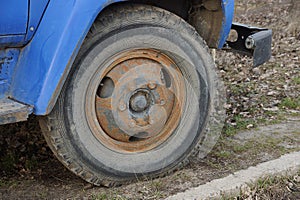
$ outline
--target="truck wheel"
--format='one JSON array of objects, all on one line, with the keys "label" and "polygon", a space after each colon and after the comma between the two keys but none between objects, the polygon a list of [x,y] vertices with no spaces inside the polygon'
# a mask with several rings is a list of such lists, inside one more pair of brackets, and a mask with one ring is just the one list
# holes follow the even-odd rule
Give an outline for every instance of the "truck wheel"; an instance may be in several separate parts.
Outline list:
[{"label": "truck wheel", "polygon": [[204,42],[191,26],[177,16],[159,8],[142,5],[129,5],[121,4],[105,10],[98,17],[82,46],[73,66],[72,70],[54,109],[48,116],[41,118],[40,122],[45,138],[53,152],[67,168],[87,181],[96,185],[103,185],[110,186],[131,181],[145,177],[150,178],[164,175],[187,163],[189,155],[194,155],[200,152],[200,157],[205,156],[216,142],[220,130],[215,128],[222,122],[218,119],[222,114],[220,110],[220,91],[216,90],[218,82],[214,69],[214,65]]}]

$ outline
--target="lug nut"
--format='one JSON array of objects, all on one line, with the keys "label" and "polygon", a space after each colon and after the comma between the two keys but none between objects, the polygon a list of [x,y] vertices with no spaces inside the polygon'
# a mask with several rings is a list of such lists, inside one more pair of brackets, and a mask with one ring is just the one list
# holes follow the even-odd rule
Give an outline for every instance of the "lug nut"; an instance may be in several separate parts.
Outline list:
[{"label": "lug nut", "polygon": [[133,120],[131,120],[129,125],[132,129],[136,124],[137,123]]},{"label": "lug nut", "polygon": [[149,83],[148,86],[148,88],[152,90],[156,88],[156,84],[154,83]]},{"label": "lug nut", "polygon": [[123,103],[120,103],[119,108],[120,111],[125,111],[126,110],[126,106],[125,103],[121,102]]},{"label": "lug nut", "polygon": [[150,119],[149,122],[150,125],[153,125],[155,123],[153,119]]},{"label": "lug nut", "polygon": [[160,102],[160,105],[165,105],[165,100],[163,98]]}]

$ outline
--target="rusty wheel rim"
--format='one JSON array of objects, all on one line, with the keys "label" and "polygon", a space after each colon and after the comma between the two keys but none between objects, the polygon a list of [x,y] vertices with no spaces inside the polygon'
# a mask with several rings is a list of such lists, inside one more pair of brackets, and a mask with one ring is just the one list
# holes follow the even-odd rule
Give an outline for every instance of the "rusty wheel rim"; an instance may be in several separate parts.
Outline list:
[{"label": "rusty wheel rim", "polygon": [[93,90],[92,97],[88,96],[86,99],[86,116],[93,134],[98,141],[109,149],[119,152],[126,153],[131,153],[144,152],[155,148],[163,144],[167,139],[171,137],[179,124],[185,101],[185,82],[182,74],[174,61],[166,55],[156,50],[150,49],[136,49],[121,53],[110,58],[110,62],[98,68],[102,69],[99,80],[99,73],[95,79],[99,81],[90,85],[97,85],[89,88]]}]

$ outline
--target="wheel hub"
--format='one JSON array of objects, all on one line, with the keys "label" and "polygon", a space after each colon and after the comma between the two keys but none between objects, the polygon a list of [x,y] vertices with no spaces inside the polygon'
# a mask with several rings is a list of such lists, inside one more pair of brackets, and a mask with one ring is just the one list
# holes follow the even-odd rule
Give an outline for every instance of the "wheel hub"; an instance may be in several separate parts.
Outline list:
[{"label": "wheel hub", "polygon": [[150,106],[151,98],[149,92],[145,91],[138,91],[130,97],[130,104],[129,104],[132,111],[135,112],[139,113],[145,111]]},{"label": "wheel hub", "polygon": [[104,76],[97,90],[96,101],[96,113],[99,124],[102,130],[94,135],[109,147],[128,152],[137,152],[149,150],[159,145],[170,136],[179,122],[182,102],[178,97],[182,96],[183,87],[183,82],[181,73],[174,69],[175,64],[166,56],[154,50],[133,50],[122,54],[115,59]]}]

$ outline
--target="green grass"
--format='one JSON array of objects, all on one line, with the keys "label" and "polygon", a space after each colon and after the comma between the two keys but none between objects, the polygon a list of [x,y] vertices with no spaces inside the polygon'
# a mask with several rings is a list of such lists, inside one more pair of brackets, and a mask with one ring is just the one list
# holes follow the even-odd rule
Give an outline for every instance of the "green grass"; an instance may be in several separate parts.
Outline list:
[{"label": "green grass", "polygon": [[91,197],[92,200],[127,200],[127,198],[126,198],[121,195],[119,195],[115,193],[108,193],[110,194],[104,193],[100,193],[98,194],[93,194]]},{"label": "green grass", "polygon": [[[265,193],[267,194],[271,188],[282,186],[283,185],[284,187],[286,183],[285,183],[288,178],[286,177],[272,176],[268,176],[263,178],[258,179],[255,183],[249,183],[248,185],[249,191],[252,191],[252,194],[255,194],[259,196],[261,196],[257,194]],[[246,195],[245,192],[244,192],[241,190],[239,195],[234,197],[226,196],[226,195],[221,198],[223,200],[234,200],[247,198],[249,194]],[[250,199],[252,199],[251,197]]]},{"label": "green grass", "polygon": [[233,151],[236,153],[241,153],[247,151],[249,147],[246,145],[234,145],[233,147]]},{"label": "green grass", "polygon": [[232,154],[228,151],[222,150],[224,151],[216,152],[215,155],[216,156],[219,158],[229,158]]},{"label": "green grass", "polygon": [[25,161],[25,167],[27,170],[31,170],[35,169],[38,165],[38,161],[37,160],[34,156],[30,158]]},{"label": "green grass", "polygon": [[155,180],[151,182],[150,186],[153,192],[154,190],[155,192],[156,193],[157,193],[162,190],[164,189],[164,185],[162,181],[158,180]]},{"label": "green grass", "polygon": [[253,126],[250,128],[254,128],[257,127],[257,124],[255,120],[242,117],[241,115],[236,115],[232,118],[234,118],[235,125],[227,124],[225,125],[224,132],[226,136],[232,136],[236,134],[239,131],[248,129],[248,126],[251,125]]},{"label": "green grass", "polygon": [[280,106],[280,108],[297,109],[300,109],[300,97],[293,99],[295,98],[286,97],[288,98],[285,98],[281,101]]},{"label": "green grass", "polygon": [[293,83],[298,85],[299,83],[300,85],[300,77],[296,77],[292,79],[292,81]]},{"label": "green grass", "polygon": [[[247,188],[246,191],[241,189],[240,194],[237,196],[224,195],[221,199],[224,200],[228,200],[249,199],[297,199],[299,192],[288,189],[288,183],[295,187],[299,188],[300,184],[300,183],[295,181],[294,178],[296,176],[280,176],[276,175],[278,176],[269,176],[263,177],[259,179],[255,182],[253,183],[249,183]],[[300,171],[298,171],[298,176],[300,176]]]},{"label": "green grass", "polygon": [[0,187],[3,187],[11,185],[10,184],[10,182],[9,181],[1,180],[0,181]]},{"label": "green grass", "polygon": [[277,184],[278,180],[277,178],[273,177],[267,177],[263,179],[259,179],[255,185],[255,189],[256,188],[259,190],[266,189],[268,187],[272,186],[273,184]]},{"label": "green grass", "polygon": [[1,180],[0,178],[0,187],[8,187],[12,188],[13,187],[17,187],[19,183],[17,181],[13,180]]},{"label": "green grass", "polygon": [[92,196],[92,200],[107,200],[108,198],[107,194],[103,193],[99,194],[93,194]]},{"label": "green grass", "polygon": [[[266,136],[262,136],[258,139],[257,137],[250,139],[242,144],[237,142],[233,139],[223,137],[220,141],[215,149],[211,154],[213,157],[222,160],[235,160],[237,155],[241,155],[249,157],[254,157],[261,154],[263,152],[273,154],[279,156],[292,151],[296,151],[300,150],[296,145],[299,141],[299,135],[291,136],[279,136],[279,133],[274,133],[274,136],[277,135],[277,137],[273,137],[273,135]],[[282,144],[284,143],[289,144],[295,146],[290,148],[285,148]],[[214,167],[219,168],[215,163],[209,163]]]},{"label": "green grass", "polygon": [[184,172],[185,171],[180,171],[176,173],[176,176],[173,176],[174,181],[178,180],[178,179],[182,180],[186,182],[191,181],[191,179],[192,177]]},{"label": "green grass", "polygon": [[142,191],[139,191],[143,194],[148,195],[146,196],[151,196],[152,199],[159,199],[163,198],[162,190],[163,191],[165,187],[165,184],[159,179],[155,180],[150,180],[149,184],[147,184],[144,186]]},{"label": "green grass", "polygon": [[1,170],[6,171],[4,172],[9,172],[9,173],[14,171],[16,162],[17,162],[17,159],[15,155],[11,153],[10,153],[6,155],[1,158],[0,163]]}]

